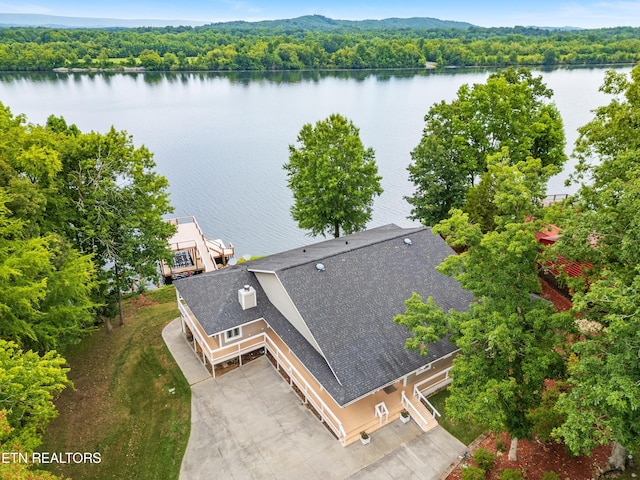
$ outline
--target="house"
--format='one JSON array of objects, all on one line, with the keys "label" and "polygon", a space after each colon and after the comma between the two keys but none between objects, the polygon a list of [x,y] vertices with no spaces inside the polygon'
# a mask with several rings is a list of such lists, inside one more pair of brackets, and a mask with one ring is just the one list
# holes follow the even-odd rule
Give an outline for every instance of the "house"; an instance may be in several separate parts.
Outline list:
[{"label": "house", "polygon": [[242,354],[262,349],[302,398],[344,446],[356,441],[361,431],[372,431],[399,417],[404,408],[425,431],[436,425],[437,412],[424,396],[451,382],[448,373],[457,348],[446,339],[429,345],[429,356],[423,356],[404,348],[408,333],[405,327],[393,323],[394,316],[405,311],[404,301],[415,291],[425,298],[432,296],[445,311],[452,309],[465,310],[474,299],[456,281],[436,271],[435,267],[453,252],[440,237],[423,227],[407,229],[389,225],[295,249],[216,271],[175,281],[183,331],[203,363],[215,376],[216,366],[237,359],[242,363]]}]

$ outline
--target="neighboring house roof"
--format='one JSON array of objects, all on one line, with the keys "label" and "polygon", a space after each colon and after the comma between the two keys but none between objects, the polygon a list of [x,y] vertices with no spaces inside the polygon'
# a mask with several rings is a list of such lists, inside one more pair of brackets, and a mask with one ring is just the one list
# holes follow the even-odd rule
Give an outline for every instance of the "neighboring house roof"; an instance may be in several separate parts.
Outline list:
[{"label": "neighboring house roof", "polygon": [[[415,291],[425,299],[430,296],[446,311],[450,309],[466,310],[473,299],[471,293],[463,290],[455,280],[434,270],[452,251],[440,237],[433,234],[429,228],[402,229],[394,224],[288,251],[227,269],[176,281],[177,288],[208,334],[214,334],[258,318],[264,318],[314,376],[340,405],[348,404],[455,350],[455,346],[446,340],[429,345],[429,357],[404,349],[405,341],[410,335],[405,328],[392,322],[394,316],[405,311],[404,301]],[[253,273],[260,275],[264,272],[276,276],[319,348],[318,352],[271,302]],[[242,311],[237,299],[237,291],[245,284],[255,286],[258,307]],[[318,263],[324,264],[324,272],[315,268]]]},{"label": "neighboring house roof", "polygon": [[[558,275],[562,272],[572,277],[579,278],[584,277],[584,269],[590,269],[594,266],[588,262],[578,262],[568,259],[559,254],[553,262],[546,261],[545,265],[554,276]],[[551,224],[546,226],[542,232],[536,232],[536,240],[541,244],[545,246],[549,246],[554,244],[558,241],[562,234],[562,228]]]}]

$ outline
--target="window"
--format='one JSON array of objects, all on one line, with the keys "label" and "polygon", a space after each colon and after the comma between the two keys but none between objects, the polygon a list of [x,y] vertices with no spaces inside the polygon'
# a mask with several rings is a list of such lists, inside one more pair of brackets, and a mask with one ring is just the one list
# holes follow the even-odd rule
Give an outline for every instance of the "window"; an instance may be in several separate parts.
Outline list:
[{"label": "window", "polygon": [[236,327],[232,329],[225,332],[225,338],[227,341],[241,336],[241,327]]}]

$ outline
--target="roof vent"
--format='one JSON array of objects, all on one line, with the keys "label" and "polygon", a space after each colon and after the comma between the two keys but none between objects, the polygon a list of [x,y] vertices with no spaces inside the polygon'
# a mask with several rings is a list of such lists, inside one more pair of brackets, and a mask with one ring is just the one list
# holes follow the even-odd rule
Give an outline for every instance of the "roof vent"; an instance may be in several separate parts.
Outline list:
[{"label": "roof vent", "polygon": [[410,238],[405,238],[404,240],[404,244],[409,246],[412,245],[413,242],[412,241]]},{"label": "roof vent", "polygon": [[245,285],[244,287],[238,291],[238,300],[243,310],[249,309],[257,306],[257,302],[256,293],[255,289],[249,285]]},{"label": "roof vent", "polygon": [[317,271],[322,272],[324,272],[326,269],[324,265],[325,264],[319,263],[315,265],[317,266],[316,267]]}]

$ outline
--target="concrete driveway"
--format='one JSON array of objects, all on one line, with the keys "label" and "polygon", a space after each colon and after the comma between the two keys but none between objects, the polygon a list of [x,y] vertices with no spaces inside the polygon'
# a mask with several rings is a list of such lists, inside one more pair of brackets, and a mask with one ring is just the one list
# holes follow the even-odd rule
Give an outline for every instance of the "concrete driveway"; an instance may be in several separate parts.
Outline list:
[{"label": "concrete driveway", "polygon": [[313,415],[270,364],[266,358],[262,357],[214,380],[200,363],[182,335],[178,318],[171,323],[162,331],[165,342],[191,385],[192,391],[191,434],[181,467],[180,480],[195,480],[213,478],[238,479],[389,479],[406,479],[435,480],[467,448],[439,426],[425,434],[412,422],[403,425],[399,420],[373,433],[371,444],[364,446],[358,443],[344,448]]}]

